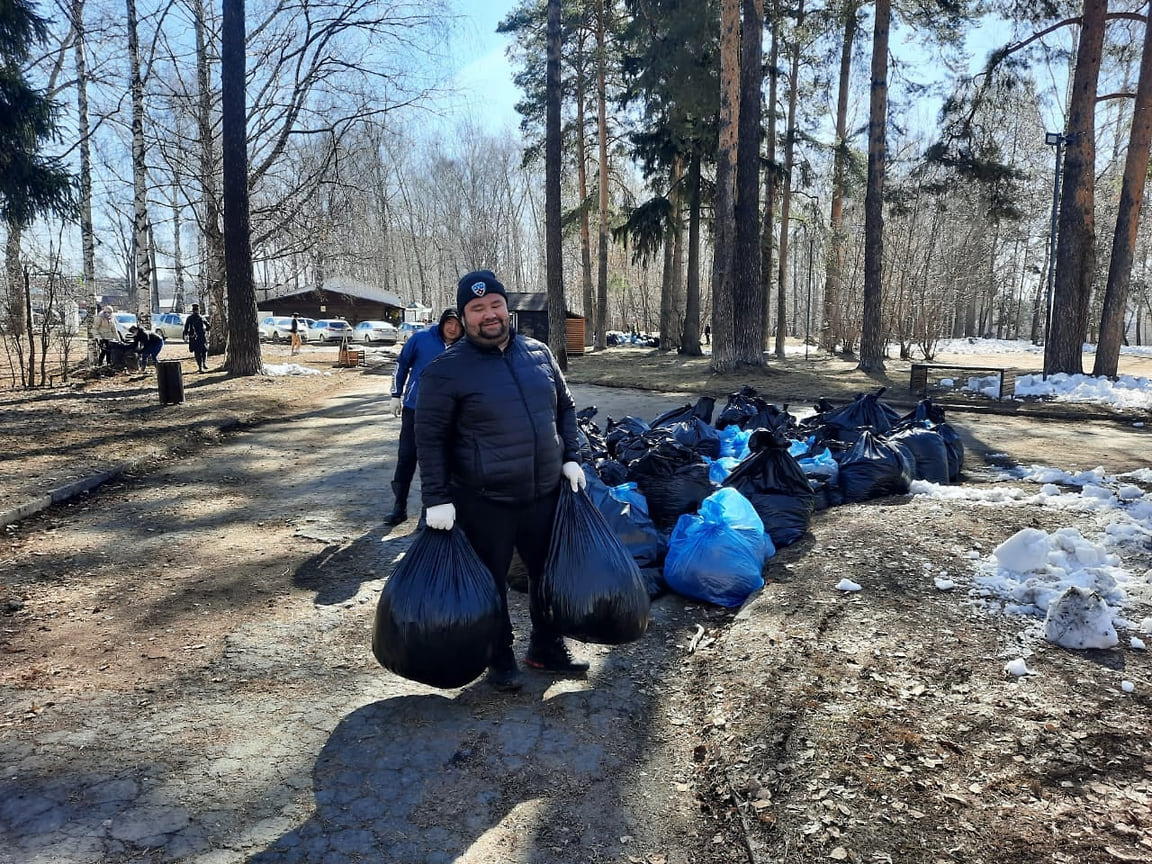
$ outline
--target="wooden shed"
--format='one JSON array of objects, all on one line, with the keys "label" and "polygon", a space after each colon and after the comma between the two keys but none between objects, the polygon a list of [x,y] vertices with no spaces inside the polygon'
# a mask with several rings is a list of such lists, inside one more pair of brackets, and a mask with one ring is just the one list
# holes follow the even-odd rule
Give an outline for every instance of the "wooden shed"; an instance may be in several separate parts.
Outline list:
[{"label": "wooden shed", "polygon": [[[507,292],[507,303],[514,328],[518,332],[547,344],[549,334],[548,311],[548,298],[546,293]],[[584,343],[585,321],[583,317],[566,310],[566,352],[571,355],[583,355],[585,348]]]}]

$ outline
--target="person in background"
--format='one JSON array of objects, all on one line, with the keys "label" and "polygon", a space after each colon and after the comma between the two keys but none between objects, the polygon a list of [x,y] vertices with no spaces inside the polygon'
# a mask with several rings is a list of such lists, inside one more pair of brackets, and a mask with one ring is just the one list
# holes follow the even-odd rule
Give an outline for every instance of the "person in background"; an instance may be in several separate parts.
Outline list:
[{"label": "person in background", "polygon": [[710,325],[705,325],[704,331],[705,341],[706,344],[710,344],[711,329]]},{"label": "person in background", "polygon": [[421,376],[415,418],[416,442],[427,528],[450,531],[456,522],[494,578],[501,597],[503,620],[492,649],[487,681],[495,690],[516,691],[523,685],[513,648],[514,635],[508,611],[507,575],[514,550],[518,550],[529,575],[529,606],[532,628],[524,663],[533,668],[565,674],[584,674],[589,664],[572,658],[562,636],[545,616],[541,582],[552,533],[554,515],[563,482],[578,492],[587,482],[579,463],[576,417],[573,400],[556,361],[546,345],[511,329],[504,287],[491,271],[481,270],[467,274],[458,282],[457,307],[463,318],[465,337],[430,363]]},{"label": "person in background", "polygon": [[419,381],[426,366],[463,336],[463,326],[456,308],[447,308],[443,312],[437,325],[431,325],[413,334],[405,343],[397,360],[391,392],[391,412],[402,420],[396,468],[391,486],[394,497],[393,509],[383,520],[388,525],[400,524],[407,519],[407,499],[417,465],[417,454],[415,434],[415,412]]},{"label": "person in background", "polygon": [[104,306],[100,313],[93,323],[93,334],[98,344],[99,352],[96,366],[103,365],[106,361],[110,362],[108,346],[110,342],[120,342],[120,338],[114,322],[112,318],[113,310],[112,306]]},{"label": "person in background", "polygon": [[299,332],[299,318],[298,313],[293,313],[290,326],[291,340],[291,345],[290,354],[293,355],[299,354],[302,348],[302,341]]},{"label": "person in background", "polygon": [[141,369],[147,369],[149,359],[154,365],[157,361],[159,354],[165,344],[163,338],[158,334],[146,331],[140,327],[134,325],[127,330],[131,337],[134,350],[139,354]]},{"label": "person in background", "polygon": [[193,304],[189,315],[184,325],[183,336],[195,358],[199,372],[207,371],[206,359],[208,350],[207,335],[210,326],[200,313],[200,308],[198,304]]}]

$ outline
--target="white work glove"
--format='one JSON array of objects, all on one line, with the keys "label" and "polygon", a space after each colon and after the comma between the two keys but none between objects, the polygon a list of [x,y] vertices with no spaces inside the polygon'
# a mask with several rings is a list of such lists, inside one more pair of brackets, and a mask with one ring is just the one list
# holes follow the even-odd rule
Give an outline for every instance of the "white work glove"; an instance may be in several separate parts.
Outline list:
[{"label": "white work glove", "polygon": [[573,492],[578,492],[586,487],[587,483],[587,479],[579,463],[572,461],[562,464],[562,476],[569,481]]},{"label": "white work glove", "polygon": [[403,404],[401,398],[397,397],[392,397],[391,402],[391,411],[394,417],[398,418],[402,416]]},{"label": "white work glove", "polygon": [[451,502],[427,508],[425,520],[427,527],[438,530],[443,530],[447,531],[452,529],[454,525],[456,516],[454,506]]}]

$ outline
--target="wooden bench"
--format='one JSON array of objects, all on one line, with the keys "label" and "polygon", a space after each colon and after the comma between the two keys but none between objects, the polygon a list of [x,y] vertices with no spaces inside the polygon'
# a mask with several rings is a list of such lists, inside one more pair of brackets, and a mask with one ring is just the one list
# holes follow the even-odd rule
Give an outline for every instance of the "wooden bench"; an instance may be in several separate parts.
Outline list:
[{"label": "wooden bench", "polygon": [[[957,377],[963,376],[988,377],[996,376],[998,380],[998,399],[1012,398],[1015,394],[1016,374],[1014,370],[997,367],[984,367],[959,364],[915,364],[911,366],[910,389],[921,396],[929,395],[929,378],[933,377],[936,382],[945,377]],[[947,376],[936,374],[938,369],[956,373],[955,376]]]}]

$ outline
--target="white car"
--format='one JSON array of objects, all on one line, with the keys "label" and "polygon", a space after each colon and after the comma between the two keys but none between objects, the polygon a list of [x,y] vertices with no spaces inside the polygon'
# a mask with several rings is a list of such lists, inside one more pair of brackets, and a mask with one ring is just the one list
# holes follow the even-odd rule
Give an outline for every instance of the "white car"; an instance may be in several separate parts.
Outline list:
[{"label": "white car", "polygon": [[[291,340],[292,319],[290,316],[269,316],[262,319],[259,324],[259,331],[260,339],[277,343]],[[297,330],[302,342],[307,343],[310,335],[308,326],[304,319],[297,319]]]},{"label": "white car", "polygon": [[116,312],[112,314],[112,320],[115,326],[119,338],[123,341],[127,341],[132,338],[128,332],[129,328],[138,325],[138,320],[135,314],[123,312]]},{"label": "white car", "polygon": [[189,315],[182,313],[153,314],[152,319],[153,330],[167,341],[183,337],[183,329]]},{"label": "white car", "polygon": [[380,320],[369,320],[360,322],[353,328],[353,339],[365,344],[378,343],[389,345],[394,345],[397,341],[397,328],[389,322]]}]

